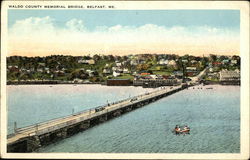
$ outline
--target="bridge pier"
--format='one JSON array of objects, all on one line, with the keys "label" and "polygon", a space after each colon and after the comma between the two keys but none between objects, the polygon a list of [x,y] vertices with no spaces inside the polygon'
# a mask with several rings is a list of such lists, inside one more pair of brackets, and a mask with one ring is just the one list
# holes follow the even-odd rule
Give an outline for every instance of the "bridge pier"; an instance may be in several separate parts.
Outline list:
[{"label": "bridge pier", "polygon": [[45,145],[51,142],[50,134],[48,133],[40,136],[40,141],[41,145]]},{"label": "bridge pier", "polygon": [[66,138],[67,136],[67,128],[64,128],[60,130],[61,134],[62,139],[63,138]]},{"label": "bridge pier", "polygon": [[81,122],[79,128],[82,130],[84,130],[90,127],[90,120],[86,120],[86,121]]},{"label": "bridge pier", "polygon": [[141,106],[141,104],[140,103],[136,103],[135,106],[135,108],[140,108]]},{"label": "bridge pier", "polygon": [[36,150],[41,147],[40,138],[37,136],[31,136],[33,137],[29,137],[27,140],[27,149],[25,149],[29,152],[32,152]]},{"label": "bridge pier", "polygon": [[60,138],[62,138],[62,131],[61,133],[60,131],[56,133],[56,136]]},{"label": "bridge pier", "polygon": [[130,106],[126,108],[125,111],[126,112],[130,112],[132,109],[132,107]]},{"label": "bridge pier", "polygon": [[67,137],[71,136],[79,132],[80,130],[80,125],[71,125],[73,126],[69,126],[67,129]]},{"label": "bridge pier", "polygon": [[120,116],[121,114],[121,110],[116,110],[113,114],[114,117]]},{"label": "bridge pier", "polygon": [[107,121],[108,119],[108,118],[107,114],[103,115],[99,117],[99,122],[102,122],[100,123]]}]

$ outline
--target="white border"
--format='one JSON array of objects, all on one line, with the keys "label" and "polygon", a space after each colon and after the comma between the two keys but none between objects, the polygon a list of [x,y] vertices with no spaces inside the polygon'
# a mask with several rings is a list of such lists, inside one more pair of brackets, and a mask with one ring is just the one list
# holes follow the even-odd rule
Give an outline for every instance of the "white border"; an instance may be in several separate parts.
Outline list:
[{"label": "white border", "polygon": [[[57,158],[66,159],[74,159],[78,158],[85,159],[161,159],[249,159],[249,3],[245,1],[178,1],[131,1],[52,1],[3,1],[1,8],[1,47],[1,98],[1,142],[1,157],[6,158],[48,158],[53,159]],[[7,44],[7,14],[8,4],[13,4],[43,5],[47,4],[52,5],[65,5],[69,4],[73,5],[114,5],[116,9],[132,10],[137,9],[141,10],[172,9],[233,9],[240,10],[241,16],[240,45],[241,67],[241,114],[241,153],[237,154],[161,154],[163,153],[155,154],[120,154],[114,153],[114,154],[78,153],[6,153],[6,133],[7,129],[6,121],[7,117],[6,110],[6,66]]]}]

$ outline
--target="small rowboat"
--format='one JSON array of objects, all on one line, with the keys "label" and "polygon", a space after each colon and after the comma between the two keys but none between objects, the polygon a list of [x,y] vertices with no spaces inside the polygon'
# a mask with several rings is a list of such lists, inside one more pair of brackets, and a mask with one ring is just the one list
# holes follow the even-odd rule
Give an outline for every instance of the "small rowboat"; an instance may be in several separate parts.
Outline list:
[{"label": "small rowboat", "polygon": [[187,130],[182,130],[179,132],[184,133],[189,133],[190,131],[190,129],[185,129]]},{"label": "small rowboat", "polygon": [[171,131],[177,135],[181,134],[185,135],[186,134],[190,134],[190,129],[187,129],[183,130],[185,129],[181,130],[173,129],[175,130]]}]

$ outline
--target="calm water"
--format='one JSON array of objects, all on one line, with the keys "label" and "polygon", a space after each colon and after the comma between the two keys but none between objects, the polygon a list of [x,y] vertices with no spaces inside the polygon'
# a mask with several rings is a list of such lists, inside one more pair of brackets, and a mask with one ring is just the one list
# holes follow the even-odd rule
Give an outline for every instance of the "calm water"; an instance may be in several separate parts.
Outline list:
[{"label": "calm water", "polygon": [[[38,152],[75,152],[134,153],[218,153],[240,153],[240,86],[212,86],[214,89],[204,89],[211,86],[206,86],[201,89],[197,87],[182,91],[139,109],[94,127],[74,136],[40,149]],[[95,85],[80,85],[76,86],[70,85],[54,85],[53,87],[45,86],[8,86],[8,111],[9,115],[8,120],[8,131],[12,133],[13,122],[17,120],[18,126],[23,126],[58,117],[70,114],[73,108],[78,111],[104,104],[108,101],[113,101],[118,100],[153,90],[154,89],[145,89],[138,87],[111,87]],[[183,125],[188,124],[191,128],[191,135],[182,136],[175,136],[171,131],[176,124]]]}]

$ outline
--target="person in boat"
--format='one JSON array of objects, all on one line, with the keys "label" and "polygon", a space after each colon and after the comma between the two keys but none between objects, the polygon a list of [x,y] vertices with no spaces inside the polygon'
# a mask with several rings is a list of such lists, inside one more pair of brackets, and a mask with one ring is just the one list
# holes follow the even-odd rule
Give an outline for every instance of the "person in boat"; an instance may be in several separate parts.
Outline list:
[{"label": "person in boat", "polygon": [[181,131],[180,127],[177,125],[176,124],[175,130],[176,136],[177,134],[178,136]]},{"label": "person in boat", "polygon": [[182,131],[182,133],[187,134],[185,133],[189,134],[190,128],[186,125],[185,125]]},{"label": "person in boat", "polygon": [[186,124],[183,129],[184,131],[187,130],[188,130],[188,126]]}]

